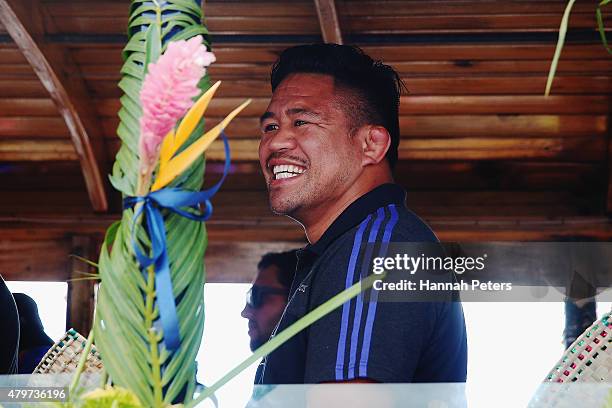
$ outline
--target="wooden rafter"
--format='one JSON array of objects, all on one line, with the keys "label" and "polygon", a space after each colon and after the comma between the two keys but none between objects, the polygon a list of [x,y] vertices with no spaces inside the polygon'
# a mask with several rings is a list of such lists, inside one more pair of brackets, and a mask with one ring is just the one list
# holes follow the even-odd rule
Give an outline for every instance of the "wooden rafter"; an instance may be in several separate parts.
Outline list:
[{"label": "wooden rafter", "polygon": [[66,50],[57,44],[44,43],[44,26],[42,16],[42,3],[38,0],[0,0],[0,21],[29,63],[56,105],[69,130],[76,154],[79,160],[91,203],[95,211],[100,212],[108,211],[105,176],[106,156],[101,132],[102,128],[91,106],[91,101],[79,70]]},{"label": "wooden rafter", "polygon": [[[582,238],[583,240],[612,241],[612,219],[603,216],[565,217],[509,217],[432,217],[424,218],[442,241],[458,242],[513,241],[553,241]],[[0,235],[19,241],[38,240],[43,241],[56,248],[65,237],[72,235],[85,235],[98,234],[101,238],[108,227],[118,218],[114,215],[69,215],[0,216]],[[249,221],[212,218],[206,223],[210,242],[223,241],[258,242],[304,242],[304,231],[295,223],[281,216],[254,218]],[[0,269],[5,270],[5,262],[39,262],[38,257],[22,257],[23,250],[6,247],[8,241],[0,241]],[[52,253],[50,249],[37,249],[35,253]],[[34,272],[37,268],[28,268]]]},{"label": "wooden rafter", "polygon": [[323,40],[326,43],[330,43],[343,44],[342,36],[335,4],[334,0],[315,0],[315,3]]}]

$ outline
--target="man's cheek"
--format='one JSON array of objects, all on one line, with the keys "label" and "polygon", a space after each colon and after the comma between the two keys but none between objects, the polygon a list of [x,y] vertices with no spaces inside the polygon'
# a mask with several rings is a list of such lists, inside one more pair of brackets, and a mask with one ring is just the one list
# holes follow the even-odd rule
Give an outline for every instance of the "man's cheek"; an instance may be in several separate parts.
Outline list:
[{"label": "man's cheek", "polygon": [[262,170],[265,174],[265,159],[267,156],[265,144],[262,140],[260,142],[258,150],[258,157],[260,162],[260,166]]}]

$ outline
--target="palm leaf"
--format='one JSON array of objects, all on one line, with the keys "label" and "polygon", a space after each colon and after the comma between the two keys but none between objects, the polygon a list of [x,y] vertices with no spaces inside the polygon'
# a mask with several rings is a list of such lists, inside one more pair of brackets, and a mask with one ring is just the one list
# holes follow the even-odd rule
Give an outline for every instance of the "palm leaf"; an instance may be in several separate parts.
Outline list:
[{"label": "palm leaf", "polygon": [[196,400],[186,404],[186,408],[192,408],[204,400],[213,396],[216,391],[254,363],[264,358],[298,333],[352,299],[362,292],[371,288],[376,280],[382,280],[386,277],[386,273],[377,275],[373,274],[354,284],[350,287],[339,293],[305,315],[284,330],[274,336],[259,348],[250,356],[228,372],[220,379],[201,393]]},{"label": "palm leaf", "polygon": [[598,29],[602,42],[608,53],[612,54],[612,48],[608,44],[607,38],[606,36],[603,15],[601,9],[604,6],[610,4],[612,0],[602,0],[599,4],[596,10],[596,18],[598,25]]},{"label": "palm leaf", "polygon": [[556,73],[557,67],[561,54],[564,45],[568,27],[569,23],[569,18],[571,10],[576,0],[569,0],[569,1],[564,11],[559,30],[559,35],[552,62],[550,67],[545,90],[545,96],[549,96],[553,81]]},{"label": "palm leaf", "polygon": [[[95,319],[95,340],[113,384],[131,390],[146,407],[157,407],[176,402],[187,402],[191,400],[195,386],[195,358],[200,345],[204,322],[203,287],[205,278],[203,260],[206,244],[206,230],[203,224],[186,219],[172,213],[162,211],[167,232],[167,247],[182,342],[180,349],[173,353],[166,349],[163,342],[163,332],[158,322],[159,313],[155,300],[154,270],[141,271],[134,255],[131,239],[133,232],[143,251],[148,251],[150,244],[144,227],[132,223],[133,210],[125,209],[120,224],[109,228],[101,253],[99,263],[101,282]],[[121,70],[122,77],[119,86],[123,92],[119,114],[120,122],[117,133],[123,143],[117,155],[111,178],[112,183],[125,197],[134,195],[137,187],[139,122],[142,113],[139,101],[139,94],[148,63],[155,61],[170,41],[203,35],[208,46],[207,30],[201,25],[202,15],[199,2],[195,0],[132,0],[128,25],[128,41],[123,51],[124,64]],[[204,160],[201,155],[171,184],[189,190],[199,190],[203,182]],[[182,148],[187,148],[204,130],[203,120],[189,124],[190,134]],[[206,76],[199,84],[204,92],[210,85]]]}]

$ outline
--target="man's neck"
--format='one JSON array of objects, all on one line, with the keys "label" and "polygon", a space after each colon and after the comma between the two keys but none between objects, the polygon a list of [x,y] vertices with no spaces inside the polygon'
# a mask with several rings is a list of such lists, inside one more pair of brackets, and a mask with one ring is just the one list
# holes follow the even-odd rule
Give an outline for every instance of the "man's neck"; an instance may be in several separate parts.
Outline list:
[{"label": "man's neck", "polygon": [[304,228],[309,243],[313,244],[317,242],[336,219],[355,201],[362,196],[380,185],[393,182],[391,178],[368,183],[356,183],[348,190],[339,197],[335,197],[333,201],[324,204],[316,208],[308,209],[307,214],[302,217],[298,220]]}]

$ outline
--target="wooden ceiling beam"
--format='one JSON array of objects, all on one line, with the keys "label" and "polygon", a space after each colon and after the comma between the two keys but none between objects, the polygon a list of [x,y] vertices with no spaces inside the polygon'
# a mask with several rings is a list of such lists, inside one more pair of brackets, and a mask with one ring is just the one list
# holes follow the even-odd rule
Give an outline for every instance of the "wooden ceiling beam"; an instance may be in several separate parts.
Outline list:
[{"label": "wooden ceiling beam", "polygon": [[37,0],[0,0],[0,21],[31,66],[45,88],[49,93],[66,124],[69,130],[73,145],[79,160],[91,203],[95,212],[104,212],[108,210],[106,179],[106,151],[103,143],[102,128],[96,116],[86,87],[78,68],[65,48],[58,44],[44,43],[44,26],[42,16],[43,5]]},{"label": "wooden ceiling beam", "polygon": [[[65,281],[78,272],[87,270],[87,264],[73,262],[68,254],[80,252],[74,246],[84,239],[99,243],[104,230],[114,217],[102,215],[88,218],[57,219],[59,217],[21,219],[14,217],[0,217],[0,232],[4,238],[0,242],[0,270],[6,280]],[[208,282],[250,282],[255,272],[257,263],[264,252],[281,251],[305,246],[303,230],[280,215],[277,220],[251,223],[206,222],[210,240],[205,258]],[[536,241],[583,240],[610,241],[612,237],[612,221],[605,217],[578,217],[568,218],[530,217],[516,218],[506,217],[471,219],[464,217],[434,217],[426,219],[440,239],[445,242]],[[81,296],[87,306],[91,291],[84,291]]]},{"label": "wooden ceiling beam", "polygon": [[[400,160],[534,160],[585,161],[592,162],[605,160],[607,153],[607,142],[603,136],[587,136],[574,138],[542,137],[518,137],[512,138],[484,137],[426,138],[401,138],[398,153]],[[254,138],[238,139],[230,138],[230,143],[233,161],[257,161],[259,140]],[[215,140],[205,154],[209,161],[224,161],[224,149],[222,141]],[[108,140],[112,151],[116,151],[120,141]]]},{"label": "wooden ceiling beam", "polygon": [[[526,216],[506,217],[464,217],[433,216],[424,218],[442,241],[474,242],[489,241],[556,241],[570,238],[577,239],[605,241],[612,240],[612,219],[608,217],[593,216],[571,217]],[[88,215],[76,216],[56,215],[37,216],[0,216],[0,234],[8,239],[0,241],[0,249],[6,241],[26,241],[33,240],[54,242],[73,235],[103,234],[111,223],[117,220],[119,216],[103,215],[94,216]],[[295,223],[285,217],[273,216],[244,220],[225,220],[213,218],[206,222],[210,242],[224,241],[241,242],[304,242],[304,231]]]},{"label": "wooden ceiling beam", "polygon": [[342,34],[341,31],[337,12],[334,0],[314,0],[315,2],[320,27],[324,43],[330,43],[343,44]]}]

